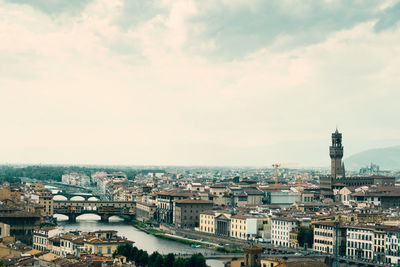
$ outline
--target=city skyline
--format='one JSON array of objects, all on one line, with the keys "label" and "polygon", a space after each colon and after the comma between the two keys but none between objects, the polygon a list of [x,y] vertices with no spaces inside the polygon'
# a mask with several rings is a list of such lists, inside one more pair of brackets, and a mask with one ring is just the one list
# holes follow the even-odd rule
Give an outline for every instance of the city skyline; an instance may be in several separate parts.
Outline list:
[{"label": "city skyline", "polygon": [[396,123],[399,110],[398,70],[400,39],[399,15],[400,5],[398,1],[368,1],[348,3],[341,1],[310,1],[300,4],[293,1],[166,1],[148,1],[141,3],[102,0],[84,1],[13,1],[0,0],[0,73],[2,126],[0,163],[163,165],[221,165],[268,166],[274,162],[294,162],[299,166],[329,166],[330,135],[337,125],[343,134],[344,158],[367,149],[400,145],[400,128]]}]

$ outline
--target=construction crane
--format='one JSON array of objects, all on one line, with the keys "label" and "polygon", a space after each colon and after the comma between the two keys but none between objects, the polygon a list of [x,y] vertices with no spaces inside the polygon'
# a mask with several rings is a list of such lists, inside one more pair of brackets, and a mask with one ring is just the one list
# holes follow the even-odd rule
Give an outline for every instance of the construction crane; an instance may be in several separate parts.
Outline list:
[{"label": "construction crane", "polygon": [[272,164],[272,167],[276,168],[275,169],[275,184],[278,184],[278,168],[282,165],[279,163],[274,163],[276,164]]},{"label": "construction crane", "polygon": [[299,174],[298,177],[298,203],[302,202],[301,201],[301,178],[302,178]]}]

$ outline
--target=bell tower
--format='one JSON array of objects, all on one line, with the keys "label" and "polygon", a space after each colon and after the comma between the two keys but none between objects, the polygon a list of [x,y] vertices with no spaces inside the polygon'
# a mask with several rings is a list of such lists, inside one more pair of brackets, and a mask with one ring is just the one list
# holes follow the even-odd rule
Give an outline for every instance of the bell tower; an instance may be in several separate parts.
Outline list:
[{"label": "bell tower", "polygon": [[263,250],[261,247],[257,246],[252,243],[251,245],[244,247],[243,246],[244,258],[244,267],[261,267],[261,255]]},{"label": "bell tower", "polygon": [[344,177],[342,162],[343,153],[342,138],[342,134],[338,132],[338,128],[333,134],[332,132],[332,144],[330,147],[331,168],[331,174],[332,178],[339,178]]}]

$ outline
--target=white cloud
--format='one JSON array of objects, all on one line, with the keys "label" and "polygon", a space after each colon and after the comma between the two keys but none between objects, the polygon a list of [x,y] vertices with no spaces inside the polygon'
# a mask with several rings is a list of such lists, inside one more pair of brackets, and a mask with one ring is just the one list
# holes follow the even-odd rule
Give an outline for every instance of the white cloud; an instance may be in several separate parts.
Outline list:
[{"label": "white cloud", "polygon": [[[107,163],[108,158],[98,153],[81,152],[87,147],[118,147],[112,163],[159,164],[229,164],[233,163],[258,164],[272,160],[274,155],[294,157],[289,145],[294,143],[320,145],[321,154],[309,157],[303,164],[329,164],[324,158],[330,132],[337,123],[343,129],[350,153],[352,148],[351,142],[358,144],[379,137],[394,139],[399,135],[400,129],[392,123],[399,111],[396,102],[398,93],[399,28],[378,33],[374,31],[375,20],[359,23],[354,27],[327,34],[327,38],[319,43],[282,50],[276,49],[293,39],[290,34],[283,34],[273,43],[256,50],[239,59],[221,61],[195,51],[214,50],[218,44],[214,38],[191,40],[189,32],[202,31],[206,24],[197,24],[190,21],[203,7],[194,1],[164,1],[159,4],[169,12],[159,14],[128,29],[120,28],[116,22],[123,12],[123,1],[98,0],[86,6],[80,16],[51,16],[30,7],[0,2],[0,40],[0,82],[2,95],[0,111],[4,115],[1,142],[8,150],[29,148],[38,153],[3,155],[2,160],[21,161],[72,162],[72,155],[51,155],[48,148],[68,147],[77,153],[73,159],[87,163]],[[282,151],[275,145],[262,160],[259,153],[252,157],[250,152],[254,147],[269,146],[280,143]],[[215,144],[220,159],[208,159],[206,144]],[[246,149],[245,157],[233,158],[229,155],[234,148]],[[122,42],[129,49],[124,53],[112,50]],[[135,151],[130,154],[124,149],[124,145]],[[245,5],[240,0],[232,5]],[[155,150],[159,155],[153,160]]]}]

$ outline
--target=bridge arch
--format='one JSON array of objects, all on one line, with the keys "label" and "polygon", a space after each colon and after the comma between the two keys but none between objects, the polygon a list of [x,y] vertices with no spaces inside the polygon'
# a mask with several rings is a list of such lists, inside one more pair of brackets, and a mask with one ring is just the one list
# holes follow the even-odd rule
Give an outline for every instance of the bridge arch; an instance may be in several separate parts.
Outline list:
[{"label": "bridge arch", "polygon": [[81,214],[77,216],[76,215],[76,220],[80,220],[97,221],[101,220],[102,218],[99,214],[93,213],[83,213]]},{"label": "bridge arch", "polygon": [[81,196],[74,196],[70,198],[70,201],[85,201],[85,198]]},{"label": "bridge arch", "polygon": [[126,218],[121,217],[123,216],[118,215],[114,215],[109,217],[109,221],[118,222],[118,221],[122,221]]},{"label": "bridge arch", "polygon": [[67,197],[63,195],[58,194],[54,196],[53,195],[53,200],[58,201],[58,200],[65,201],[69,199]]}]

